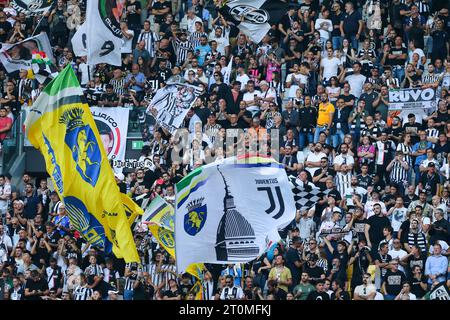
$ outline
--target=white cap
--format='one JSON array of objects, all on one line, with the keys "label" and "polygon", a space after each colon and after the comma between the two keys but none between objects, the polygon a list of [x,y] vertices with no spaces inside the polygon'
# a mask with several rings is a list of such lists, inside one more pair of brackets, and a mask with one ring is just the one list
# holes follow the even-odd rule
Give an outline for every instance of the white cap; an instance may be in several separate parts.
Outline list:
[{"label": "white cap", "polygon": [[115,177],[119,179],[121,181],[123,181],[125,178],[123,173],[115,173]]}]

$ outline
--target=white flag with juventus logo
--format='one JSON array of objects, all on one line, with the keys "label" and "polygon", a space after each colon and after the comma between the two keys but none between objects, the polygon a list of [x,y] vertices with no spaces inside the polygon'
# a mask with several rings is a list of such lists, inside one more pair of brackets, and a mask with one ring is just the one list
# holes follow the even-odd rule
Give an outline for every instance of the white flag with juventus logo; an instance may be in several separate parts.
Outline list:
[{"label": "white flag with juventus logo", "polygon": [[87,0],[86,26],[86,39],[88,62],[89,66],[101,63],[105,63],[118,66],[122,64],[121,58],[122,32],[120,26],[120,21],[123,9],[125,5],[126,0]]},{"label": "white flag with juventus logo", "polygon": [[260,43],[273,24],[279,25],[278,24],[284,14],[286,14],[288,10],[288,3],[280,0],[231,0],[226,2],[219,10],[226,20],[234,24],[255,43]]},{"label": "white flag with juventus logo", "polygon": [[215,263],[220,264],[249,262],[264,253],[278,238],[275,233],[288,225],[295,217],[296,210],[292,192],[286,173],[283,166],[271,158],[255,157],[231,157],[219,162],[212,163],[196,169],[176,185],[175,242],[178,272],[184,271],[187,266],[192,263]]}]

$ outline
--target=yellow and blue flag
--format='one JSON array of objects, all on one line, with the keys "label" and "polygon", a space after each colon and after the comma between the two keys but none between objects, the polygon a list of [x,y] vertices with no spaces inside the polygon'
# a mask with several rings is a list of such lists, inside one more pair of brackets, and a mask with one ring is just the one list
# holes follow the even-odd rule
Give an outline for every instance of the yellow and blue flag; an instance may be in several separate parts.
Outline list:
[{"label": "yellow and blue flag", "polygon": [[174,227],[174,214],[175,216],[174,208],[162,198],[158,194],[152,201],[145,211],[145,212],[142,218],[143,222],[148,225],[148,228],[152,234],[157,240],[162,247],[173,257],[175,258],[175,254]]},{"label": "yellow and blue flag", "polygon": [[119,258],[124,258],[126,262],[136,262],[140,261],[127,217],[125,213],[124,200],[115,181],[113,171],[110,166],[97,128],[73,69],[68,65],[61,73],[46,86],[34,104],[26,120],[26,133],[33,146],[41,151],[46,162],[46,168],[56,186],[56,190],[66,207],[71,223],[91,245],[101,248],[107,252],[112,252]]}]

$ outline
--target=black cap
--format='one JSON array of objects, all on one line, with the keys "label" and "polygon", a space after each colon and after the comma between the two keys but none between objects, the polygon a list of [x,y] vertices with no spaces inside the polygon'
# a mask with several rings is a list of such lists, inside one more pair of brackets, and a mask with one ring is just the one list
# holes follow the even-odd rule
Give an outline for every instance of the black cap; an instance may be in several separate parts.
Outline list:
[{"label": "black cap", "polygon": [[435,167],[435,163],[433,162],[429,162],[428,165],[428,167]]},{"label": "black cap", "polygon": [[409,115],[408,113],[408,118],[412,118],[415,117],[415,114],[411,113]]}]

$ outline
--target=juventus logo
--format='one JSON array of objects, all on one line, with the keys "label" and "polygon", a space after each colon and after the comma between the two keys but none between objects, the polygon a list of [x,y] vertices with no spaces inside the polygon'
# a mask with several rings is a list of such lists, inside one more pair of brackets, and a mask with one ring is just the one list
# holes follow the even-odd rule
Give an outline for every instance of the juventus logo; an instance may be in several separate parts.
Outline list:
[{"label": "juventus logo", "polygon": [[282,195],[280,186],[276,186],[275,188],[274,186],[276,197],[277,195],[277,203],[275,202],[273,188],[271,187],[259,187],[258,186],[257,191],[263,191],[267,192],[270,203],[270,207],[264,211],[268,214],[272,214],[278,206],[279,207],[278,211],[273,217],[273,219],[279,219],[283,214],[285,210],[284,200]]}]

